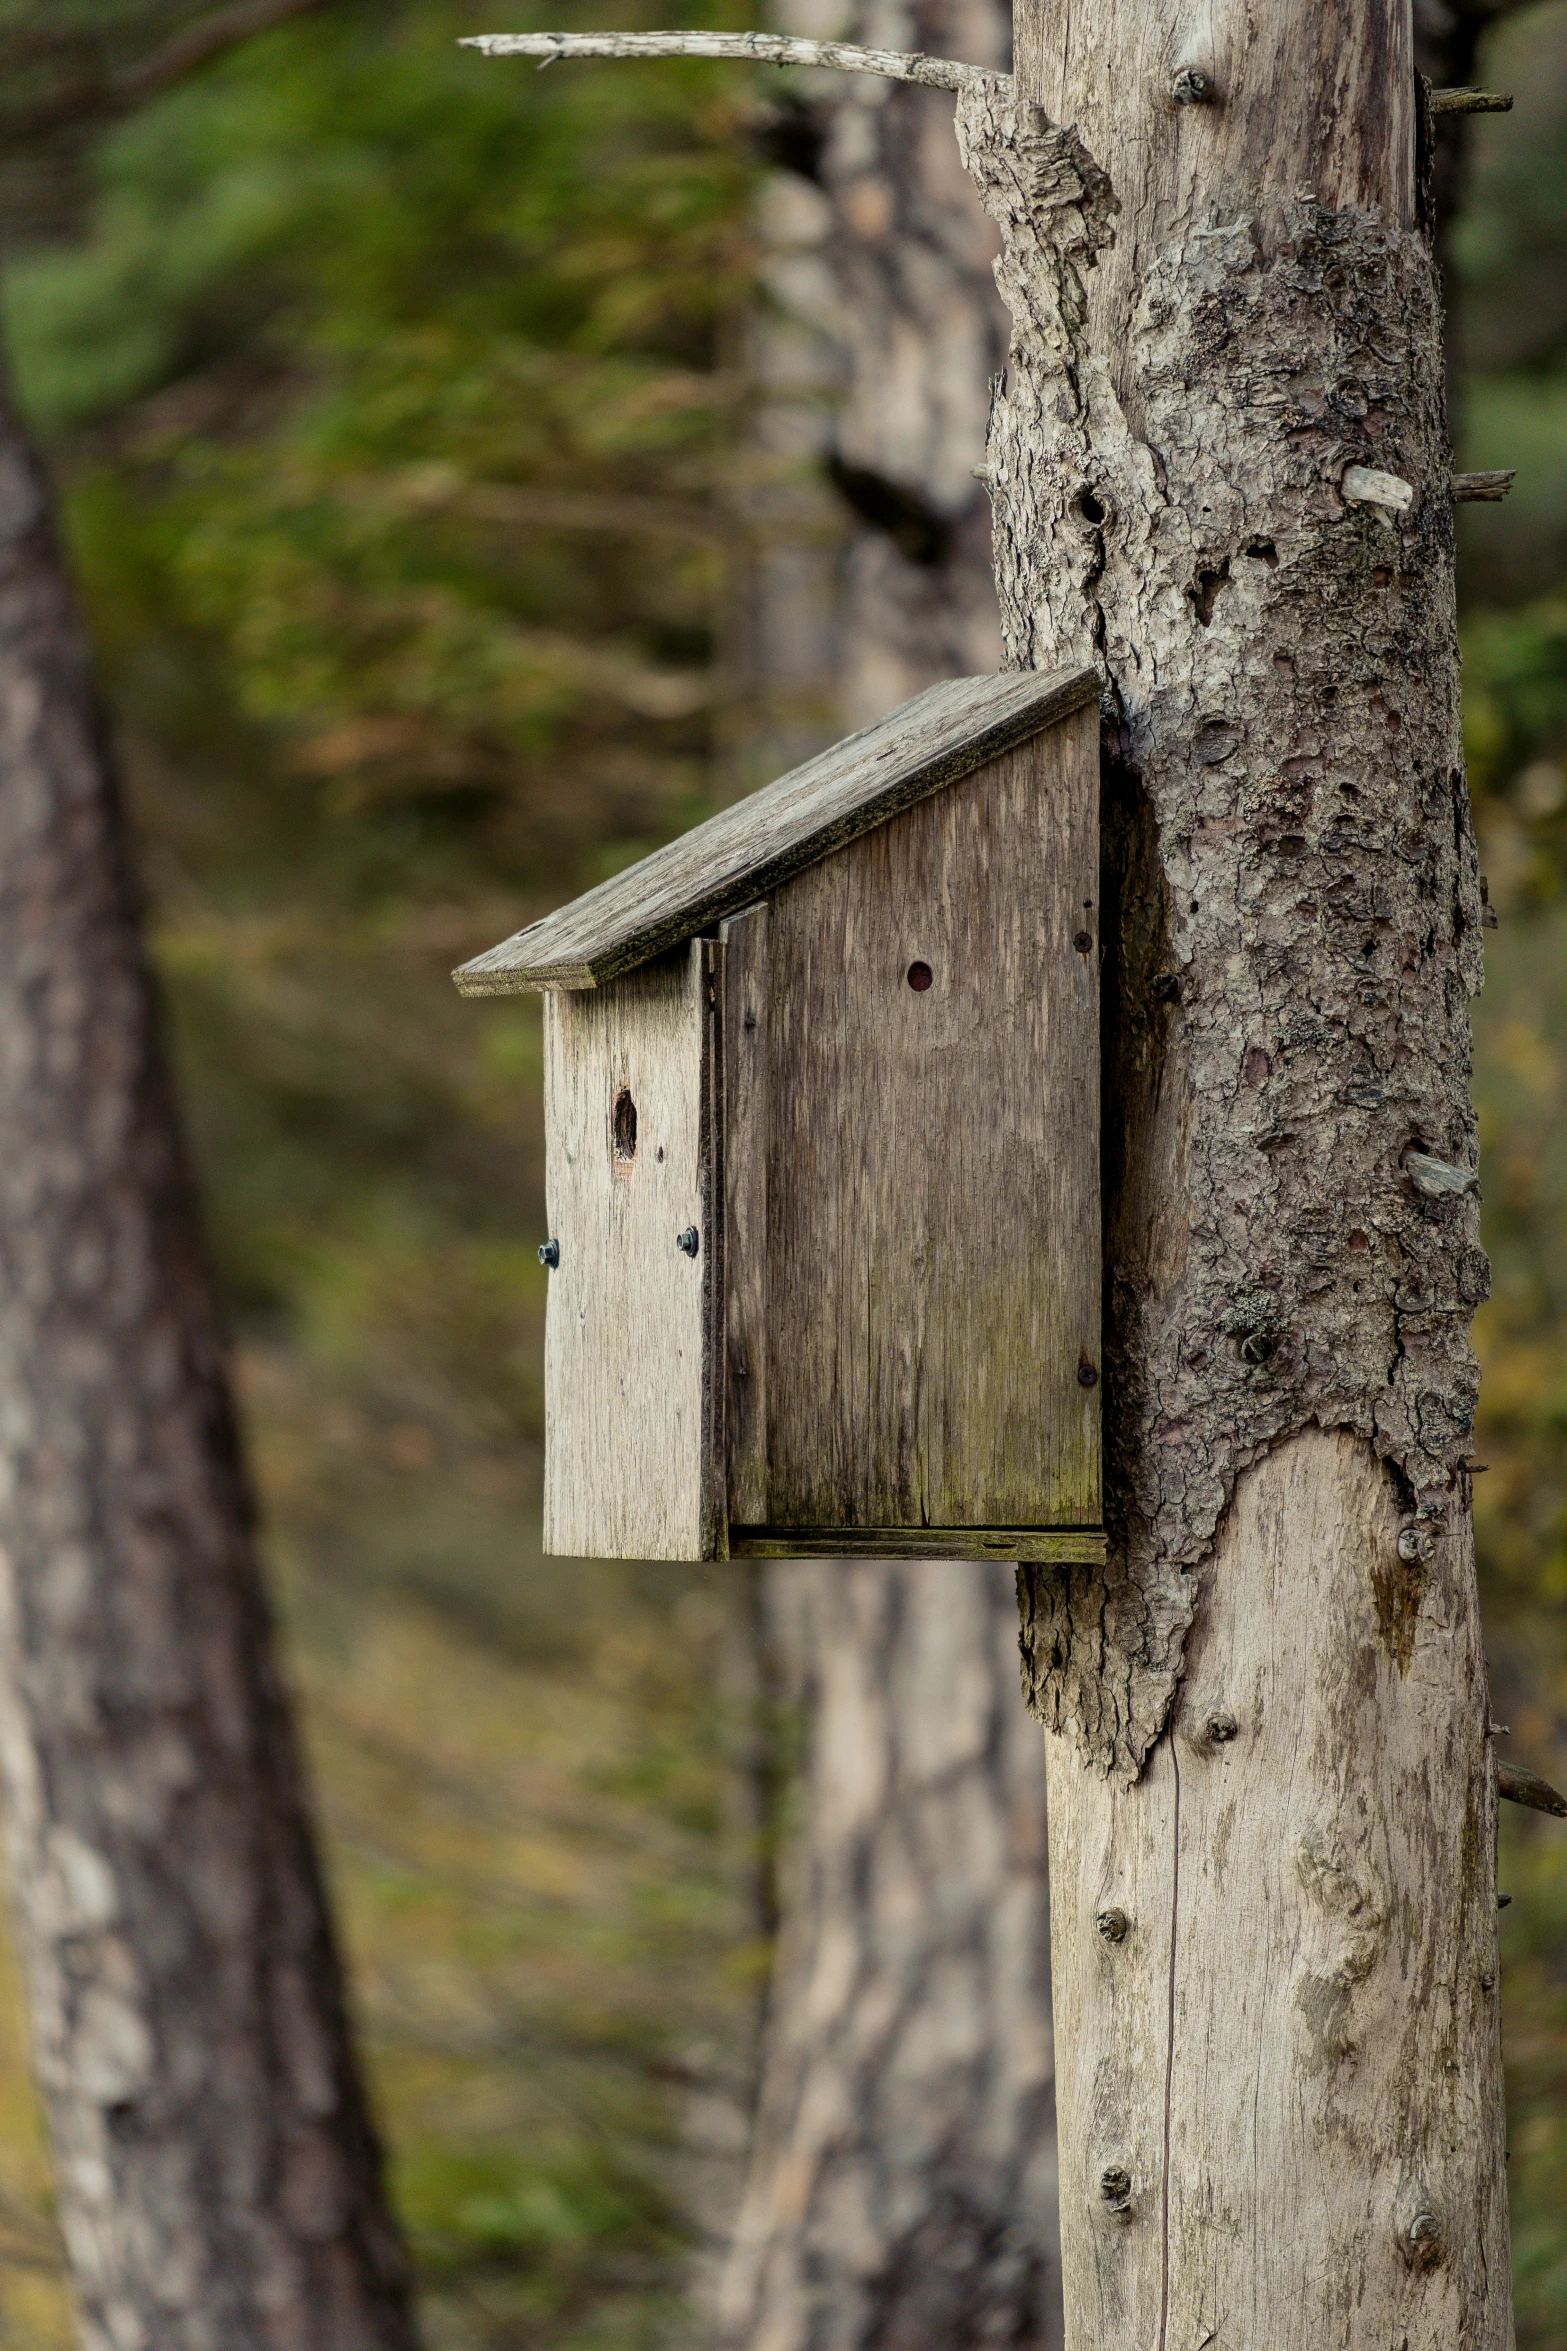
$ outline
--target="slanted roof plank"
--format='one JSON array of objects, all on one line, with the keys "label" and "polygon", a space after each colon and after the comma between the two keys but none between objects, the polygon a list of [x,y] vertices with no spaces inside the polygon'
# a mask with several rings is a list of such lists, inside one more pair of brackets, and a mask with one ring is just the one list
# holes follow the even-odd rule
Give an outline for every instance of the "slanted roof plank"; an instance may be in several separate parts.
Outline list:
[{"label": "slanted roof plank", "polygon": [[684,942],[774,890],[789,877],[1093,700],[1100,689],[1095,670],[1077,667],[946,681],[929,689],[876,723],[731,806],[574,901],[463,965],[453,976],[461,993],[473,996],[597,986]]}]

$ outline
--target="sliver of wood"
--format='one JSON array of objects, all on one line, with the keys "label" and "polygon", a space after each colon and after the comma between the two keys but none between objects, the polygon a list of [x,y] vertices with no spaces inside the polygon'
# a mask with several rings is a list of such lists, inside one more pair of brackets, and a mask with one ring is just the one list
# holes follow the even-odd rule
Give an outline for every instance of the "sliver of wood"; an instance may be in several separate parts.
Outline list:
[{"label": "sliver of wood", "polygon": [[796,1529],[733,1525],[729,1532],[730,1555],[736,1557],[853,1557],[858,1555],[959,1560],[998,1560],[1049,1566],[1104,1565],[1108,1541],[1102,1530],[912,1526],[904,1527],[812,1527]]}]

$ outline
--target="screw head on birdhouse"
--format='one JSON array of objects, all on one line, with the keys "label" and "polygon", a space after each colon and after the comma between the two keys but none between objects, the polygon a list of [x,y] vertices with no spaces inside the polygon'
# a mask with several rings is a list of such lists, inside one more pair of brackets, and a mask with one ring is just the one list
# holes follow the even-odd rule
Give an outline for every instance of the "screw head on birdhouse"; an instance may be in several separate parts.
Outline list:
[{"label": "screw head on birdhouse", "polygon": [[462,967],[456,983],[466,995],[545,992],[547,1246],[545,1538],[555,1555],[701,1559],[735,1554],[921,1556],[1094,1563],[1100,1561],[1098,675],[1080,668],[957,680],[931,690]]}]

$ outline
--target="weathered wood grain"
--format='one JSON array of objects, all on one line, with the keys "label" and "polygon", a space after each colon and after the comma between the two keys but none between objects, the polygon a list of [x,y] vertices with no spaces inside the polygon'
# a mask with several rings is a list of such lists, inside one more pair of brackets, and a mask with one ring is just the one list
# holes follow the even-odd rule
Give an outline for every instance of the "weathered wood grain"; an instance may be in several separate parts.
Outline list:
[{"label": "weathered wood grain", "polygon": [[769,1357],[766,1288],[769,1109],[767,957],[770,907],[764,903],[726,921],[721,928],[724,990],[722,1016],[725,1310],[724,1381],[726,1412],[726,1521],[759,1522],[766,1518],[766,1405]]},{"label": "weathered wood grain", "polygon": [[[1413,221],[1416,106],[1410,7],[1365,7],[1362,0],[1315,0],[1314,6],[1268,5],[1265,22],[1242,0],[1096,0],[1090,12],[1058,0],[1027,0],[1015,16],[1017,96],[1038,103],[1052,124],[1073,125],[1093,159],[1109,174],[1119,205],[1113,238],[1082,281],[1095,357],[1121,389],[1119,363],[1144,280],[1169,241],[1199,223],[1258,216],[1269,234],[1284,202],[1301,198],[1378,207],[1390,227]],[[1190,72],[1203,75],[1208,102],[1181,103],[1176,84]]]},{"label": "weathered wood grain", "polygon": [[717,815],[560,910],[462,966],[453,978],[468,995],[595,987],[707,929],[753,900],[768,896],[785,880],[1036,733],[1097,700],[1100,682],[1094,669],[1076,662],[1057,670],[954,680],[932,687],[886,717]]},{"label": "weathered wood grain", "polygon": [[729,1550],[734,1557],[797,1558],[864,1557],[964,1561],[990,1560],[1043,1566],[1104,1565],[1107,1549],[1106,1535],[1099,1529],[1066,1529],[910,1526],[779,1528],[739,1524],[729,1528]]},{"label": "weathered wood grain", "polygon": [[[1477,1601],[1468,1528],[1455,1528],[1415,1576],[1397,1554],[1401,1515],[1390,1475],[1359,1439],[1317,1431],[1300,1434],[1243,1478],[1205,1582],[1173,1729],[1138,1785],[1084,1806],[1079,1758],[1059,1734],[1048,1737],[1067,2351],[1126,2344],[1266,2344],[1270,2351],[1320,2351],[1324,2343],[1407,2344],[1410,2351],[1505,2344],[1507,2237],[1501,2166],[1494,1837]],[[1432,1803],[1433,1775],[1456,1767],[1470,1796],[1462,1809]],[[1127,2173],[1125,2209],[1102,2186],[1115,2169]],[[1118,1941],[1100,1923],[1118,1909],[1126,1922]]]},{"label": "weathered wood grain", "polygon": [[[771,1096],[766,1312],[779,1372],[767,1382],[765,1523],[772,1528],[1097,1526],[1100,1520],[1099,1389],[1097,710],[1089,705],[947,793],[925,800],[792,883],[773,903],[768,952]],[[932,983],[917,992],[908,975],[921,962]]]},{"label": "weathered wood grain", "polygon": [[[551,1274],[546,1326],[545,1551],[568,1556],[695,1559],[713,1555],[714,1527],[714,1282],[721,1273],[711,1218],[714,1008],[708,1001],[713,949],[697,940],[629,982],[599,992],[553,995],[545,1006],[546,1182],[550,1231],[560,1244],[560,1266]],[[624,1093],[636,1106],[635,1154],[616,1147],[616,1101]],[[677,1247],[677,1235],[694,1225],[700,1237],[695,1260]]]}]

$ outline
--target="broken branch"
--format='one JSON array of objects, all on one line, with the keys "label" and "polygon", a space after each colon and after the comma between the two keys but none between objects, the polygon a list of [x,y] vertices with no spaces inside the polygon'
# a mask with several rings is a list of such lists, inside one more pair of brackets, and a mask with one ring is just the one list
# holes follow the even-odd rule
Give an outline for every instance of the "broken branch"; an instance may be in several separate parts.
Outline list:
[{"label": "broken branch", "polygon": [[957,92],[981,82],[1005,82],[1010,78],[958,61],[800,37],[754,32],[722,33],[694,32],[606,33],[586,34],[490,34],[464,37],[459,45],[474,47],[489,56],[533,56],[544,66],[565,58],[634,58],[691,56],[868,74]]},{"label": "broken branch", "polygon": [[1500,1798],[1527,1806],[1558,1817],[1567,1817],[1567,1799],[1540,1775],[1519,1766],[1499,1762],[1497,1766],[1497,1791]]},{"label": "broken branch", "polygon": [[1496,470],[1456,474],[1454,480],[1454,494],[1457,502],[1500,501],[1508,496],[1516,477],[1516,469],[1500,469]]},{"label": "broken branch", "polygon": [[1470,87],[1432,89],[1429,100],[1430,111],[1434,115],[1511,111],[1514,102],[1512,95]]}]

